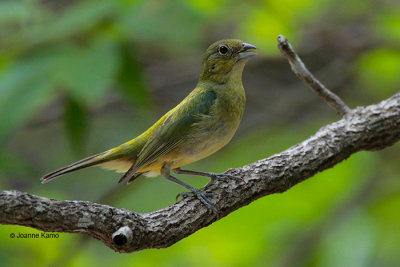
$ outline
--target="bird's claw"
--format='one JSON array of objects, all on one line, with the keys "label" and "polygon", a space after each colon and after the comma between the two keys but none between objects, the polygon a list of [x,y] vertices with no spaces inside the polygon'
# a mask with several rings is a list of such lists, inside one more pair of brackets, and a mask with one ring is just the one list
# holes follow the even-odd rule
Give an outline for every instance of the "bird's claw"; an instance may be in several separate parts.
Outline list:
[{"label": "bird's claw", "polygon": [[214,195],[211,193],[202,193],[201,191],[197,190],[196,191],[190,192],[185,192],[179,193],[176,197],[176,201],[178,201],[178,198],[181,197],[184,199],[184,198],[194,196],[196,197],[204,204],[216,214],[218,215],[218,212],[216,208],[206,196],[211,197]]}]

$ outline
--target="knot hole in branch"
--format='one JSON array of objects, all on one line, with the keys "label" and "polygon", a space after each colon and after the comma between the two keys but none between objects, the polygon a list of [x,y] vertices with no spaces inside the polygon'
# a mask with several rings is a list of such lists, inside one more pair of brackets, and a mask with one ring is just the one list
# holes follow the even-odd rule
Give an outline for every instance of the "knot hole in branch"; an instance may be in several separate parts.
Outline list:
[{"label": "knot hole in branch", "polygon": [[118,246],[122,246],[132,241],[133,237],[133,233],[131,229],[127,226],[125,226],[120,228],[115,232],[113,233],[112,238],[114,244]]}]

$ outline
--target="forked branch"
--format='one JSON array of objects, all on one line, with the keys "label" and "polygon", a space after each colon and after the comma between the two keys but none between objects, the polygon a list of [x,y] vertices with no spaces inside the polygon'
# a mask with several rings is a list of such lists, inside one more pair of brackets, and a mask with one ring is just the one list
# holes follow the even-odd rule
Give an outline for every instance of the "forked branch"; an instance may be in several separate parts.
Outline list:
[{"label": "forked branch", "polygon": [[[280,49],[288,59],[295,73],[312,88],[341,115],[347,114],[342,119],[323,127],[312,136],[300,143],[282,152],[237,169],[230,169],[227,173],[245,178],[247,184],[236,180],[219,181],[204,188],[204,192],[212,192],[211,200],[220,213],[221,218],[261,197],[275,193],[282,193],[298,183],[342,161],[358,151],[365,150],[379,150],[392,145],[400,139],[400,92],[380,103],[351,110],[335,95],[319,82],[306,68],[284,37],[280,36],[278,41]],[[216,221],[217,217],[196,198],[186,198],[175,204],[154,212],[143,214],[85,201],[62,201],[40,197],[17,191],[1,191],[0,196],[0,223],[28,226],[45,231],[77,233],[85,234],[98,239],[117,252],[131,252],[149,248],[163,248],[169,246]]]}]

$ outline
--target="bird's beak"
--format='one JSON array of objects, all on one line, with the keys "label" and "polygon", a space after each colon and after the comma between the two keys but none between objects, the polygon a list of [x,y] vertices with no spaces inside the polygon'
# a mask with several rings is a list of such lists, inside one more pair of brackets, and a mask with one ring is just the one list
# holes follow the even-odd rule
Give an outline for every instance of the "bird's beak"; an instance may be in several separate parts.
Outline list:
[{"label": "bird's beak", "polygon": [[239,57],[239,59],[243,59],[251,57],[256,55],[256,53],[257,47],[248,43],[244,43],[243,41],[242,48],[238,51]]}]

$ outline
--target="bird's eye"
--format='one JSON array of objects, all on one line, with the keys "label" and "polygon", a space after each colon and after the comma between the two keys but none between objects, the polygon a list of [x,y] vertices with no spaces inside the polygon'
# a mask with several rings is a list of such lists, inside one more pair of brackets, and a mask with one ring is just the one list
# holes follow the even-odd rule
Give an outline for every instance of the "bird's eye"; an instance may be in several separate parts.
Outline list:
[{"label": "bird's eye", "polygon": [[225,46],[220,46],[219,51],[220,53],[224,55],[225,54],[228,52],[228,48]]}]

